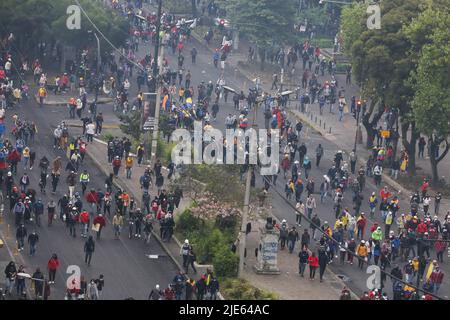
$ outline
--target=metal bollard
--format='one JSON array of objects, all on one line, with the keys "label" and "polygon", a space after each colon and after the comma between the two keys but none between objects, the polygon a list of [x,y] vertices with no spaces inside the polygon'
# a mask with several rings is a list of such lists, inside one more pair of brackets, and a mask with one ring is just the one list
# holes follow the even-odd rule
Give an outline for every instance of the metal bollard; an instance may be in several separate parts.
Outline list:
[{"label": "metal bollard", "polygon": [[317,116],[315,116],[315,123],[317,123]]},{"label": "metal bollard", "polygon": [[324,129],[326,129],[326,123],[324,121]]},{"label": "metal bollard", "polygon": [[320,127],[322,124],[322,120],[320,119],[319,118],[320,122]]},{"label": "metal bollard", "polygon": [[331,134],[331,126],[329,129],[329,133]]}]

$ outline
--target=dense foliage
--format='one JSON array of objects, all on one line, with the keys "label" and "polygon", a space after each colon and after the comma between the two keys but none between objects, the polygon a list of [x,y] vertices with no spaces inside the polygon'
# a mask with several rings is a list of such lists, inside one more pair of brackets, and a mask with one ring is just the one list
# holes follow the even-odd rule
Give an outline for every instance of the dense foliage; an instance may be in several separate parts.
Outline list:
[{"label": "dense foliage", "polygon": [[[15,36],[17,40],[17,45],[20,50],[24,52],[35,49],[38,42],[45,41],[60,41],[65,44],[77,47],[86,45],[91,41],[87,31],[93,29],[92,25],[82,13],[81,16],[81,30],[68,30],[66,26],[66,21],[68,17],[66,11],[68,6],[73,5],[75,1],[67,0],[60,0],[56,1],[46,0],[2,0],[0,3],[0,34],[3,36],[12,32]],[[101,1],[80,0],[80,3],[90,18],[97,26],[102,33],[116,46],[123,44],[128,34],[128,25],[125,18],[117,15],[114,11],[104,8]],[[102,46],[105,49],[112,50],[105,42]]]}]

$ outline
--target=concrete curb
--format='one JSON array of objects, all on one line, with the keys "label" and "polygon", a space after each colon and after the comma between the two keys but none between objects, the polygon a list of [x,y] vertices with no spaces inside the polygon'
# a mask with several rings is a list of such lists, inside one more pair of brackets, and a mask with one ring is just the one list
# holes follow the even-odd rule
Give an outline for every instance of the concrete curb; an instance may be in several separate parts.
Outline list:
[{"label": "concrete curb", "polygon": [[[184,268],[180,263],[175,257],[156,232],[152,229],[152,234],[170,258],[180,271],[184,272]],[[96,166],[107,176],[108,176],[110,172],[104,168],[104,167],[91,153],[88,148],[87,152],[88,156],[92,159]],[[123,187],[116,181],[121,180],[120,176],[119,178],[114,179],[113,183],[116,187],[122,190],[127,189]],[[181,248],[181,244],[179,240],[178,240],[174,234],[172,237],[179,247]],[[200,265],[194,262],[196,267],[203,267],[207,268],[211,265]],[[219,291],[218,296],[220,300],[225,300]],[[135,197],[136,202],[140,203],[139,198]],[[97,139],[101,144],[102,140]],[[130,192],[132,194],[135,196],[134,194]]]},{"label": "concrete curb", "polygon": [[[120,127],[119,125],[111,124],[103,124],[102,127],[104,129],[120,129]],[[66,121],[66,124],[70,127],[81,128],[84,126],[81,124],[71,123]]]},{"label": "concrete curb", "polygon": [[[66,102],[62,102],[52,101],[46,102],[44,98],[44,105],[47,106],[66,106],[69,104]],[[97,100],[97,104],[105,104],[113,102],[113,99],[109,98],[101,98]],[[94,100],[92,99],[87,101],[88,104],[92,103]],[[35,100],[38,104],[39,102],[39,101],[36,97]]]}]

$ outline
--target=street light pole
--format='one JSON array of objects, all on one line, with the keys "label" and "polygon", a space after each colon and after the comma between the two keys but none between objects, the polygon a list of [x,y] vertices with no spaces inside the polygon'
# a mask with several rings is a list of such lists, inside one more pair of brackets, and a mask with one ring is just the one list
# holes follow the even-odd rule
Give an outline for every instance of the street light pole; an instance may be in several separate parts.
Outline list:
[{"label": "street light pole", "polygon": [[242,278],[244,268],[246,243],[246,233],[247,219],[249,211],[250,192],[251,186],[251,172],[252,168],[248,162],[247,173],[246,186],[243,211],[242,221],[239,244],[240,245],[239,250],[239,264],[238,277]]},{"label": "street light pole", "polygon": [[89,30],[88,33],[92,33],[95,37],[97,42],[97,58],[96,69],[95,88],[95,98],[94,103],[96,103],[98,98],[99,84],[100,76],[99,72],[100,72],[101,59],[100,42],[99,38],[96,33],[95,31]]},{"label": "street light pole", "polygon": [[362,103],[361,96],[360,98],[357,102],[356,109],[356,132],[355,134],[354,149],[356,153],[357,143],[362,143],[362,134],[360,124],[360,117],[362,105]]},{"label": "street light pole", "polygon": [[[239,248],[239,262],[238,277],[242,278],[244,267],[246,246],[247,226],[248,221],[249,205],[250,200],[251,180],[253,167],[250,164],[250,155],[246,158],[247,168],[247,174],[245,194],[244,201],[243,212],[241,225],[241,229],[239,243],[240,247]],[[256,123],[257,113],[257,109],[262,101],[256,103],[254,107],[253,117],[252,122],[252,129],[256,130],[258,126]]]},{"label": "street light pole", "polygon": [[161,22],[162,0],[158,0],[158,5],[156,27],[156,34],[154,56],[154,62],[152,72],[153,78],[151,92],[156,93],[155,110],[155,119],[152,137],[151,155],[150,159],[151,163],[155,162],[156,153],[157,149],[157,141],[158,137],[159,125],[160,103],[161,99],[160,80],[159,73],[162,66],[162,61],[164,53],[163,47],[160,48],[160,38]]}]

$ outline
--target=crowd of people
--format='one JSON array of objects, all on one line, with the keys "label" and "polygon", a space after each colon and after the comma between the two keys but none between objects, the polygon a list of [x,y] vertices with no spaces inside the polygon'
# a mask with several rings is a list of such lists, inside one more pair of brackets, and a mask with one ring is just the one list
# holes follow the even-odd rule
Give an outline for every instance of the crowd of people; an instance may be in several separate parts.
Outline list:
[{"label": "crowd of people", "polygon": [[[161,161],[147,167],[141,177],[133,177],[134,157],[138,166],[143,165],[144,145],[140,144],[133,155],[131,140],[114,137],[107,142],[107,158],[113,172],[105,179],[105,188],[92,188],[89,169],[83,164],[86,150],[95,134],[101,133],[103,118],[96,110],[96,100],[89,107],[89,114],[82,118],[88,106],[87,93],[101,90],[115,98],[116,111],[126,112],[144,108],[141,87],[153,85],[152,68],[156,61],[149,52],[142,60],[136,59],[140,42],[154,41],[158,35],[177,62],[177,69],[170,69],[167,57],[163,57],[161,75],[163,82],[161,107],[171,127],[193,129],[194,120],[201,121],[206,128],[216,122],[220,102],[227,103],[229,93],[237,114],[229,113],[225,120],[227,128],[248,129],[249,125],[249,112],[259,104],[264,110],[265,128],[280,129],[282,137],[281,169],[285,180],[285,198],[295,204],[296,226],[289,226],[285,219],[275,225],[280,233],[280,247],[294,253],[296,243],[300,240],[299,273],[303,278],[307,265],[312,282],[317,268],[321,282],[327,266],[332,263],[351,264],[357,261],[360,268],[373,263],[382,269],[382,283],[391,275],[394,299],[410,299],[414,290],[410,285],[419,279],[424,290],[437,295],[445,274],[440,268],[447,247],[450,213],[439,219],[441,194],[434,195],[434,215],[430,211],[431,199],[428,181],[424,181],[419,190],[412,195],[409,208],[400,208],[399,196],[382,183],[383,168],[391,168],[392,177],[397,178],[399,170],[405,172],[408,161],[406,151],[396,160],[393,155],[391,134],[383,139],[383,130],[391,131],[396,110],[385,110],[387,128],[378,128],[377,145],[365,166],[357,168],[357,156],[354,149],[348,156],[338,150],[317,191],[316,180],[310,175],[315,157],[315,166],[323,171],[320,165],[325,152],[320,143],[314,151],[308,150],[300,135],[303,129],[302,122],[290,123],[286,111],[288,96],[280,93],[278,75],[273,76],[272,90],[276,93],[265,92],[258,87],[250,88],[247,95],[228,87],[223,74],[215,81],[202,82],[194,89],[191,72],[185,66],[185,45],[190,35],[189,25],[168,14],[163,14],[162,32],[156,36],[156,14],[142,11],[137,15],[130,15],[134,8],[131,3],[121,5],[113,0],[114,9],[130,16],[132,26],[130,39],[118,58],[111,54],[102,59],[99,74],[89,74],[87,65],[100,63],[89,59],[87,50],[79,51],[78,64],[74,63],[68,72],[56,77],[54,86],[50,87],[42,66],[37,58],[29,69],[25,61],[23,70],[34,75],[39,103],[43,104],[48,88],[53,88],[54,93],[70,92],[69,117],[83,120],[83,135],[71,138],[68,126],[63,121],[53,132],[55,149],[67,151],[69,160],[63,172],[61,156],[50,159],[36,155],[33,145],[38,130],[34,122],[15,116],[11,138],[2,138],[0,157],[1,180],[5,187],[10,212],[15,218],[17,250],[22,251],[28,245],[30,257],[36,254],[39,241],[38,228],[46,210],[48,228],[58,219],[66,225],[70,237],[77,238],[77,229],[84,240],[85,263],[90,266],[96,245],[110,217],[115,238],[119,238],[126,226],[128,237],[149,240],[154,223],[159,223],[161,240],[170,242],[175,224],[173,215],[183,196],[182,189],[166,190]],[[302,87],[308,92],[298,97],[302,111],[306,112],[310,104],[319,102],[320,113],[327,103],[332,113],[336,102],[341,120],[345,105],[344,90],[340,90],[334,74],[336,66],[322,58],[319,49],[307,41],[291,49],[278,51],[273,58],[280,62],[295,65],[300,56],[303,61]],[[180,272],[164,291],[157,284],[149,296],[150,300],[181,299],[184,293],[186,299],[216,299],[219,288],[217,278],[209,271],[197,281]],[[26,82],[22,82],[20,88],[13,88],[8,80],[12,75],[11,56],[2,57],[0,101],[4,110],[28,97]],[[47,177],[51,175],[51,194],[55,194],[63,173],[68,191],[61,197],[44,204],[35,186],[31,184],[26,172],[36,167],[40,172],[39,188],[42,195],[47,191]],[[54,253],[48,263],[48,278],[38,268],[32,276],[40,296],[48,297],[60,262]],[[83,281],[82,288],[67,291],[67,299],[98,299],[105,282],[101,275],[98,280]],[[25,278],[17,274],[26,272],[25,267],[10,263],[5,271],[9,294],[15,284],[18,297],[25,291]],[[114,180],[124,171],[128,179],[138,179],[142,192],[138,201],[125,191],[114,187]],[[186,274],[190,265],[195,273],[196,254],[187,239],[180,250]],[[229,40],[212,55],[213,66],[223,69],[232,45]],[[317,208],[330,199],[333,203],[335,222],[321,221]],[[365,293],[361,299],[386,300],[386,291],[383,284],[380,289]],[[366,104],[351,97],[351,112],[365,114]],[[138,94],[134,99],[130,98],[130,80],[136,67]],[[379,192],[367,193],[366,177],[373,177]],[[264,177],[265,190],[276,184],[278,174]],[[318,80],[319,74],[324,77],[326,69],[331,79],[321,84]],[[197,50],[193,48],[189,53],[192,64],[196,63]],[[168,166],[167,180],[171,180],[176,166]],[[353,208],[344,207],[344,196],[352,199]],[[306,219],[310,223],[301,234],[302,220]],[[149,189],[154,184],[157,191],[152,200]],[[361,212],[364,200],[369,206],[370,212]],[[351,295],[344,289],[341,299],[346,299]],[[382,222],[369,226],[374,217]],[[432,250],[437,258],[431,259]]]}]

